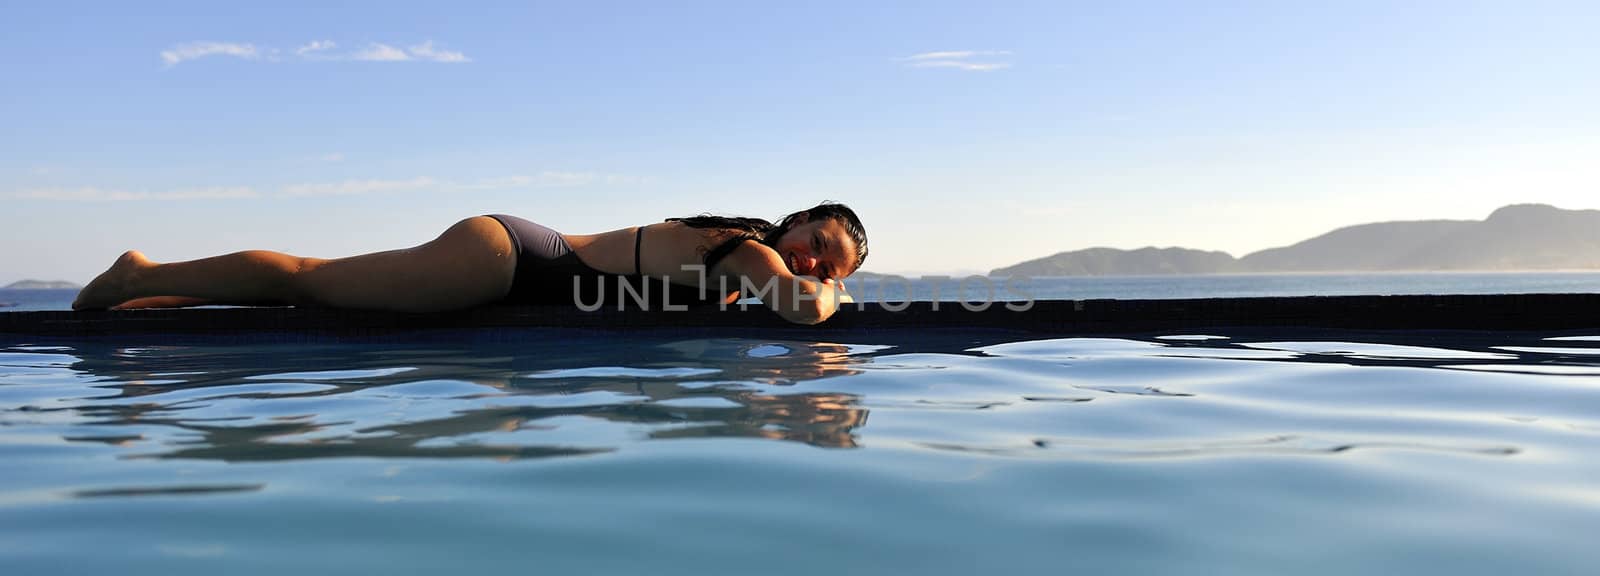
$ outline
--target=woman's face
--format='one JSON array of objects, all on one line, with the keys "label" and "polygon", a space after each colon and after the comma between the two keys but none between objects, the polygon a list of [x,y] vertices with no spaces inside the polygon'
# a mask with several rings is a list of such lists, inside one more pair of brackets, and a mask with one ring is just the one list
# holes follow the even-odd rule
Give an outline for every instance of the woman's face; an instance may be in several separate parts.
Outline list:
[{"label": "woman's face", "polygon": [[802,221],[780,237],[774,249],[787,265],[792,274],[813,276],[819,279],[842,279],[855,271],[856,247],[843,225],[835,218],[826,218],[816,221]]}]

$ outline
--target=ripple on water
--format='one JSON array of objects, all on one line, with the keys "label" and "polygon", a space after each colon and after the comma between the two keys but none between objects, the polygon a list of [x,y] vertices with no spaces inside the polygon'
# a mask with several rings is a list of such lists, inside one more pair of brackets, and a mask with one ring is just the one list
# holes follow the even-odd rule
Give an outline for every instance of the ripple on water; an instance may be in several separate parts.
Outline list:
[{"label": "ripple on water", "polygon": [[309,380],[356,380],[380,378],[417,370],[413,367],[390,367],[388,368],[340,370],[332,370],[276,373],[246,376],[248,380],[286,380],[290,381]]},{"label": "ripple on water", "polygon": [[1369,359],[1402,360],[1449,360],[1453,359],[1494,360],[1515,360],[1517,355],[1419,346],[1349,342],[1317,342],[1252,342],[1239,344],[1245,347],[1296,352],[1302,354],[1310,354]]},{"label": "ripple on water", "polygon": [[[509,343],[441,341],[300,345],[8,347],[0,358],[0,543],[0,566],[27,556],[91,571],[183,573],[186,567],[151,561],[219,558],[276,571],[314,571],[336,563],[407,571],[488,570],[536,557],[551,572],[702,572],[708,561],[778,572],[1036,573],[1071,568],[1090,572],[1371,573],[1403,571],[1581,573],[1600,560],[1587,538],[1600,530],[1592,486],[1600,450],[1600,363],[1578,336],[1557,347],[1499,335],[1320,339],[1314,334],[1234,335],[1207,328],[1204,334],[1007,341],[1005,335],[923,338],[916,334],[856,335],[865,342],[534,332]],[[822,555],[772,555],[798,546],[829,551]],[[117,541],[83,556],[83,541]],[[297,527],[262,540],[262,526]]]},{"label": "ripple on water", "polygon": [[1527,346],[1495,346],[1496,349],[1514,352],[1536,354],[1555,355],[1600,356],[1600,347],[1585,348],[1575,347],[1549,347]]},{"label": "ripple on water", "polygon": [[1555,375],[1580,376],[1600,376],[1600,366],[1584,365],[1544,364],[1469,364],[1465,365],[1440,365],[1436,368],[1459,370],[1498,372],[1517,374]]},{"label": "ripple on water", "polygon": [[551,370],[524,375],[525,378],[542,379],[585,378],[680,378],[706,376],[717,374],[721,370],[708,368],[677,367],[665,368],[637,368],[608,366],[609,367],[592,367],[556,370]]}]

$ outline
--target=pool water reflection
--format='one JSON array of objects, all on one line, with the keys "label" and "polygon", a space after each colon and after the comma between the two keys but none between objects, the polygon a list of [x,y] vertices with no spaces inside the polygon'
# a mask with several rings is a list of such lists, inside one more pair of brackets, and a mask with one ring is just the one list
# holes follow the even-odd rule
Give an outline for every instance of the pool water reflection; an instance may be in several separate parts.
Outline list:
[{"label": "pool water reflection", "polygon": [[655,332],[529,330],[348,341],[258,342],[123,338],[75,341],[0,339],[0,573],[254,573],[345,570],[413,572],[527,567],[583,573],[878,572],[1360,573],[1380,571],[1582,573],[1600,558],[1586,542],[1600,520],[1600,340],[1586,334],[1244,332],[1043,339],[998,332],[877,332],[838,342]]}]

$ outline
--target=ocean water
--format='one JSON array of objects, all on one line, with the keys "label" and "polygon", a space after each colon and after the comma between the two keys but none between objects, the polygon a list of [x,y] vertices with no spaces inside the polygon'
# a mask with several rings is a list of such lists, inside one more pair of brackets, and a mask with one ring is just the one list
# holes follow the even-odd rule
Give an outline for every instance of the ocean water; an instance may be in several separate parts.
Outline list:
[{"label": "ocean water", "polygon": [[834,342],[697,332],[518,330],[446,333],[368,340],[45,339],[0,335],[0,574],[257,574],[518,572],[604,574],[1592,574],[1600,561],[1592,536],[1600,533],[1600,333],[1274,332],[1042,339],[1004,332],[882,331]]},{"label": "ocean water", "polygon": [[[925,277],[856,279],[846,281],[847,288],[857,300],[870,302],[939,301],[1012,301],[1058,299],[1151,299],[1331,295],[1576,293],[1600,293],[1600,272],[1450,273],[1334,274],[1269,274],[1170,276],[1077,277],[1047,277],[1019,279],[1008,286],[1005,279]],[[0,311],[69,310],[76,290],[0,290]]]},{"label": "ocean water", "polygon": [[986,301],[1113,299],[1167,299],[1190,298],[1363,295],[1581,293],[1600,293],[1600,272],[1544,272],[1482,273],[1442,272],[1436,273],[1304,274],[1259,274],[1156,276],[1059,277],[1019,278],[1008,286],[1006,278],[946,278],[924,277],[900,279],[881,278],[846,281],[851,294],[864,301]]}]

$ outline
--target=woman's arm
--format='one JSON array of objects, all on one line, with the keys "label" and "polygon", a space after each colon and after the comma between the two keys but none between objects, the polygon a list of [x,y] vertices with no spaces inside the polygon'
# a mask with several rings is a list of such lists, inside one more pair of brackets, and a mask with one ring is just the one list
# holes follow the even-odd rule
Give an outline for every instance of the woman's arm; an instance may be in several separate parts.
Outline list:
[{"label": "woman's arm", "polygon": [[770,248],[754,241],[746,241],[736,248],[711,271],[712,277],[725,277],[730,286],[748,287],[747,295],[757,297],[768,307],[790,322],[805,324],[815,324],[824,321],[837,310],[841,293],[831,282],[819,282],[812,278],[793,275],[776,252]]}]

